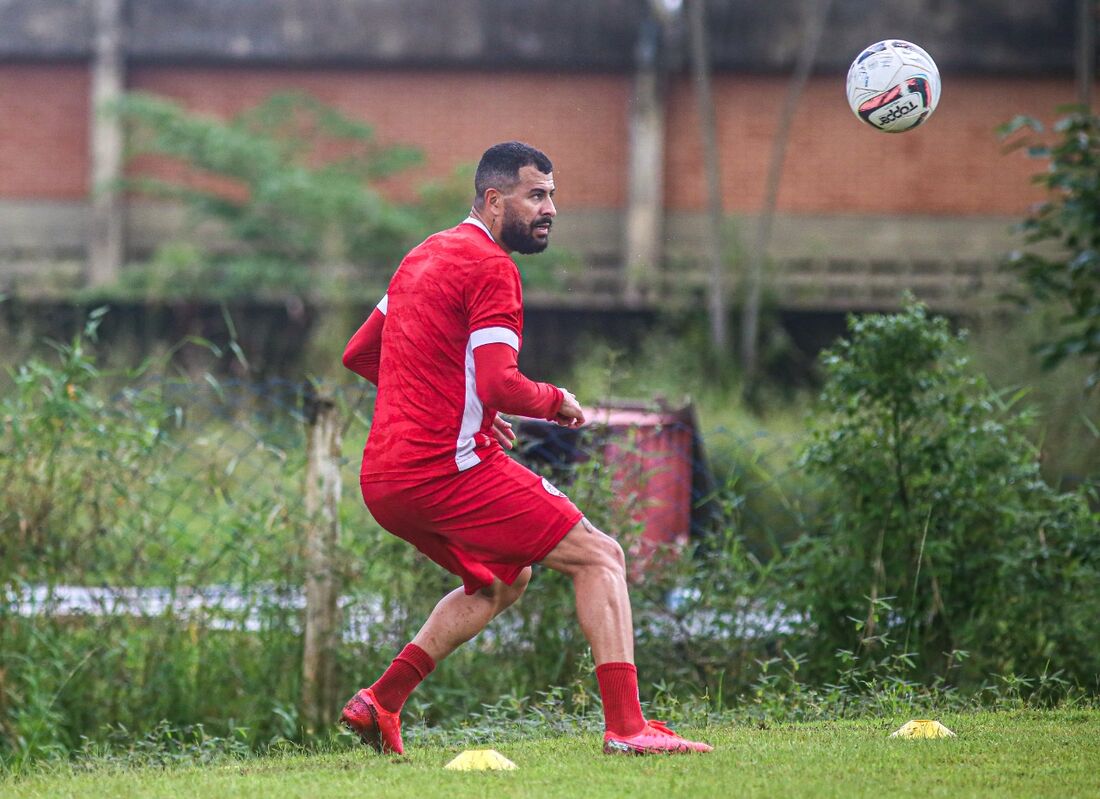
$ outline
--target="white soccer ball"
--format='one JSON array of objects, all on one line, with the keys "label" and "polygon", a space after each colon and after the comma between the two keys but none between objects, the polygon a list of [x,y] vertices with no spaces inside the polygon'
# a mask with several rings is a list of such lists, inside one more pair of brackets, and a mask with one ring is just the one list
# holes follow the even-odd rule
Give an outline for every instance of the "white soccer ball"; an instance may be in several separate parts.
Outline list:
[{"label": "white soccer ball", "polygon": [[877,130],[893,133],[908,131],[926,121],[938,104],[941,88],[940,76],[935,63],[928,53],[917,45],[898,39],[887,39],[866,47],[854,60],[848,72],[846,84],[847,99],[852,110],[859,119]]}]

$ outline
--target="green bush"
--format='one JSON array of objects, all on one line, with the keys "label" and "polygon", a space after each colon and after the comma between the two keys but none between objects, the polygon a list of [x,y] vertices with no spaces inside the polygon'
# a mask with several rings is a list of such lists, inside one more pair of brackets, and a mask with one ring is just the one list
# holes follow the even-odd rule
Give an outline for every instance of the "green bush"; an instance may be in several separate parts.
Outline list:
[{"label": "green bush", "polygon": [[[1073,357],[1089,365],[1088,386],[1100,385],[1100,118],[1084,106],[1075,106],[1055,124],[1053,141],[1032,135],[1016,141],[1013,147],[1026,147],[1030,156],[1048,162],[1032,181],[1048,191],[1048,200],[1038,205],[1020,225],[1026,247],[1010,255],[1008,265],[1018,276],[1026,292],[1019,298],[1026,306],[1036,300],[1050,303],[1058,312],[1058,321],[1045,332],[1039,351],[1048,367]],[[1043,126],[1032,118],[1018,117],[1000,128],[1003,137],[1023,129],[1042,134]]]},{"label": "green bush", "polygon": [[789,563],[796,601],[812,624],[811,661],[824,664],[837,648],[868,662],[892,651],[914,659],[917,674],[976,683],[990,674],[1038,674],[1058,670],[1072,680],[1095,688],[1100,669],[1100,634],[1092,620],[1100,616],[1100,527],[1083,494],[1059,494],[1042,481],[1035,449],[1026,435],[1033,417],[969,371],[962,335],[954,335],[945,319],[930,317],[923,306],[911,303],[902,314],[849,318],[849,337],[822,355],[826,381],[802,462],[809,473],[821,477],[823,510],[814,534],[801,541]]},{"label": "green bush", "polygon": [[[234,297],[323,291],[344,299],[361,286],[365,275],[373,285],[383,285],[404,252],[432,231],[442,217],[453,226],[464,210],[469,185],[462,171],[422,187],[420,196],[410,201],[396,201],[382,189],[385,181],[422,163],[422,155],[416,148],[378,144],[372,128],[303,93],[277,94],[226,121],[198,114],[162,98],[136,93],[125,96],[113,109],[128,124],[128,155],[160,157],[188,170],[181,175],[161,177],[137,165],[125,188],[145,196],[174,201],[188,210],[193,229],[190,243],[166,242],[150,262],[126,269],[116,290],[148,297]],[[320,266],[350,266],[355,274],[331,275]]]}]

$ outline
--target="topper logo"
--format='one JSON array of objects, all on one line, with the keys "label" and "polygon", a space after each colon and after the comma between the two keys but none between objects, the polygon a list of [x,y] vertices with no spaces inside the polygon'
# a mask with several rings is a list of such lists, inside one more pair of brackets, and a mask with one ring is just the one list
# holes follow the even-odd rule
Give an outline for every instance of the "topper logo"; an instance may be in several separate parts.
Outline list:
[{"label": "topper logo", "polygon": [[889,124],[904,116],[905,116],[918,109],[919,105],[915,100],[910,100],[896,105],[878,119],[878,124],[883,125]]}]

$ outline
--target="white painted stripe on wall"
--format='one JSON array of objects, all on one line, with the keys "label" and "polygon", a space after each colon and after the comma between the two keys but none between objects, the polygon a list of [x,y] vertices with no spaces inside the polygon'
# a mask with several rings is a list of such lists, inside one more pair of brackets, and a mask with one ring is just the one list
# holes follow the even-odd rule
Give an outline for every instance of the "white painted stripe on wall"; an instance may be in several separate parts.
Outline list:
[{"label": "white painted stripe on wall", "polygon": [[473,353],[474,347],[472,335],[466,348],[465,363],[465,395],[463,416],[456,444],[455,462],[460,472],[477,465],[480,461],[474,451],[475,445],[474,436],[480,428],[484,413],[484,408],[477,394],[475,367]]},{"label": "white painted stripe on wall", "polygon": [[384,315],[387,313],[388,307],[388,293],[386,293],[379,302],[376,307]]},{"label": "white painted stripe on wall", "polygon": [[501,343],[509,345],[518,352],[519,350],[519,339],[517,334],[513,331],[504,327],[487,327],[472,332],[470,338],[471,348],[475,349],[480,346],[492,343]]}]

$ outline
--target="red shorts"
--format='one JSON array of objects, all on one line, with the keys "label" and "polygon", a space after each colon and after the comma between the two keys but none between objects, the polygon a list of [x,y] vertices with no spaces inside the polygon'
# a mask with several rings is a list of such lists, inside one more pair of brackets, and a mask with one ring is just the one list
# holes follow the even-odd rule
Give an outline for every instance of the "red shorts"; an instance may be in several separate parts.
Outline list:
[{"label": "red shorts", "polygon": [[443,568],[462,578],[467,595],[487,586],[497,577],[510,586],[524,568],[544,558],[583,516],[576,506],[550,483],[501,452],[465,471],[424,481],[361,481],[363,498],[372,515],[385,530],[405,540]]}]

